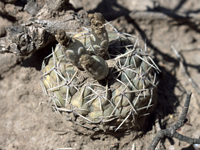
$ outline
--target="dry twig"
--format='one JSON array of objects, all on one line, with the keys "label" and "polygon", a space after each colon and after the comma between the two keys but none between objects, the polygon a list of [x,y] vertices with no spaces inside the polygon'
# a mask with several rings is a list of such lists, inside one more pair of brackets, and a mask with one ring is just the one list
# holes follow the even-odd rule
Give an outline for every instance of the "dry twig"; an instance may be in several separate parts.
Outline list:
[{"label": "dry twig", "polygon": [[157,133],[150,145],[149,144],[148,150],[154,150],[156,147],[158,143],[162,138],[167,136],[168,137],[172,137],[176,138],[181,141],[184,141],[191,144],[200,144],[200,139],[190,138],[186,136],[182,135],[177,132],[176,131],[176,130],[184,125],[187,121],[186,117],[188,110],[190,102],[191,97],[191,93],[189,94],[187,94],[187,98],[186,98],[184,106],[182,110],[182,112],[178,120],[175,124],[170,127],[166,129],[161,130],[158,132]]}]

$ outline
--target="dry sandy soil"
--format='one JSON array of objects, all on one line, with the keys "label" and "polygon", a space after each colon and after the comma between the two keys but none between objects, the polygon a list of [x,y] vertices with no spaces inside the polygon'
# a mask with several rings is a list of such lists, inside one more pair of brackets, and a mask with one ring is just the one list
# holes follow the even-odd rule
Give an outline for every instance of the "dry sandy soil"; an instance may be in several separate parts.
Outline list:
[{"label": "dry sandy soil", "polygon": [[[160,82],[158,88],[158,104],[154,112],[147,121],[149,127],[143,131],[139,131],[136,137],[134,132],[116,135],[104,134],[100,134],[91,136],[74,131],[70,128],[74,125],[67,121],[58,113],[53,111],[47,99],[43,94],[40,84],[40,67],[45,54],[41,52],[36,52],[27,57],[20,57],[13,54],[0,54],[0,149],[14,149],[50,149],[69,148],[85,150],[91,149],[92,150],[115,150],[120,149],[129,150],[133,149],[140,150],[146,149],[152,140],[158,126],[154,124],[156,113],[160,120],[162,129],[166,128],[176,122],[181,112],[186,95],[186,91],[192,91],[192,96],[188,114],[189,122],[177,132],[195,138],[200,137],[200,88],[200,54],[200,4],[198,0],[179,0],[175,1],[171,0],[159,0],[155,1],[147,0],[142,1],[138,0],[74,0],[70,0],[77,10],[84,9],[89,12],[101,12],[108,21],[113,20],[112,24],[120,31],[134,34],[146,40],[149,50],[153,51],[156,62],[162,71],[159,75]],[[23,9],[26,4],[26,0],[19,0],[13,4],[7,3],[5,4],[1,3],[0,7],[4,7],[4,12],[0,12],[0,33],[1,37],[5,35],[4,27],[23,23],[32,15]],[[194,150],[193,146],[185,142],[182,142],[172,138],[162,139],[162,143],[158,145],[158,149],[169,149]],[[178,51],[182,59],[184,65],[180,65],[179,60],[172,48],[173,47]],[[183,72],[185,66],[187,73],[196,84],[195,86]],[[41,7],[45,1],[37,1]],[[190,19],[184,16],[193,17],[195,19]],[[133,13],[139,11],[142,13]]]}]

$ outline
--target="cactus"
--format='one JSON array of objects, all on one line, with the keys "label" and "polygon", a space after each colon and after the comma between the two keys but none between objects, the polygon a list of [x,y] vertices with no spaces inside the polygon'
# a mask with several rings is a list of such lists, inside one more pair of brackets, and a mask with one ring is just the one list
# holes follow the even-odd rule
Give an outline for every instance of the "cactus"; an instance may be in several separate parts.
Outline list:
[{"label": "cactus", "polygon": [[71,119],[76,123],[92,130],[101,129],[105,131],[110,130],[114,131],[121,130],[133,129],[137,130],[145,125],[146,116],[152,111],[155,106],[157,101],[156,96],[156,86],[157,84],[156,73],[160,71],[146,50],[146,47],[141,47],[141,40],[135,36],[124,33],[120,33],[108,23],[104,19],[100,14],[96,13],[88,16],[91,20],[91,27],[81,33],[76,33],[70,36],[63,31],[59,31],[56,38],[59,43],[49,56],[46,57],[42,66],[42,86],[44,91],[50,98],[54,106],[58,111],[65,112],[64,114],[75,119]]}]

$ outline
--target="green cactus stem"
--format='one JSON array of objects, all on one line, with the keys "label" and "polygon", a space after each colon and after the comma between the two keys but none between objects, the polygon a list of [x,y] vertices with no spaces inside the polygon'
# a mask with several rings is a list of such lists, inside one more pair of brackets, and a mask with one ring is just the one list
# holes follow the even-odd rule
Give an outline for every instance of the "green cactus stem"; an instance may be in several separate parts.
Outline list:
[{"label": "green cactus stem", "polygon": [[156,95],[156,86],[158,83],[156,73],[160,71],[154,62],[143,43],[140,39],[127,33],[121,33],[107,22],[105,26],[105,21],[101,14],[96,13],[89,16],[91,20],[91,28],[87,28],[84,32],[74,33],[69,38],[64,31],[59,31],[56,37],[59,43],[51,54],[45,60],[42,67],[42,88],[52,101],[56,110],[60,111],[64,111],[63,115],[65,115],[73,121],[73,122],[93,131],[103,130],[104,131],[110,130],[114,131],[121,130],[138,130],[146,125],[146,118],[153,110],[157,102]]},{"label": "green cactus stem", "polygon": [[85,48],[81,42],[73,38],[71,38],[68,36],[66,34],[64,30],[60,30],[58,32],[57,31],[56,40],[62,45],[65,52],[65,54],[69,62],[70,61],[73,65],[77,66],[77,67],[82,69],[82,67],[79,61],[79,59],[83,54],[87,54],[87,52]]},{"label": "green cactus stem", "polygon": [[105,20],[101,14],[99,13],[95,13],[93,14],[89,14],[89,17],[91,21],[91,26],[92,30],[90,34],[90,37],[91,45],[93,49],[95,54],[103,58],[104,58],[108,57],[108,53],[107,51],[109,44],[108,34],[105,28],[105,25],[104,25],[106,21]]}]

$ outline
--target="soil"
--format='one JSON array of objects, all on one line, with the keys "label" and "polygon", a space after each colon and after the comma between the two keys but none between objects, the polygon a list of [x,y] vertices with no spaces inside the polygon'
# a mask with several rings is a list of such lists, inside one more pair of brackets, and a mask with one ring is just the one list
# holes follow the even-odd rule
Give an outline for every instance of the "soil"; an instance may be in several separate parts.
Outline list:
[{"label": "soil", "polygon": [[[199,138],[200,134],[200,119],[197,118],[200,114],[200,81],[200,33],[200,17],[200,4],[198,0],[183,1],[185,0],[170,1],[158,0],[154,2],[146,0],[142,3],[138,0],[134,1],[128,0],[83,0],[79,1],[75,0],[71,0],[76,10],[84,9],[89,12],[101,12],[107,20],[112,21],[112,23],[120,32],[126,32],[139,36],[147,42],[148,50],[152,51],[155,60],[162,72],[158,75],[160,82],[158,86],[158,104],[154,112],[147,121],[148,127],[141,131],[116,134],[109,134],[101,133],[93,135],[85,134],[72,130],[73,124],[69,122],[58,113],[53,110],[47,98],[43,94],[40,84],[40,78],[41,74],[40,70],[43,58],[47,55],[49,49],[51,50],[52,45],[47,46],[41,51],[36,52],[26,57],[22,57],[11,54],[0,54],[0,134],[0,149],[7,149],[11,150],[20,149],[57,149],[62,148],[88,150],[88,149],[95,150],[120,150],[122,149],[129,150],[133,149],[140,150],[146,149],[155,135],[158,125],[156,117],[160,118],[161,128],[163,129],[171,125],[176,122],[181,112],[186,96],[186,92],[193,92],[188,114],[189,121],[186,125],[179,129],[178,133],[195,138]],[[26,2],[23,0],[18,0],[14,3],[4,3],[0,2],[0,8],[4,8],[0,12],[0,33],[1,37],[5,35],[4,27],[24,23],[28,18],[33,16],[24,10]],[[158,145],[158,149],[169,149],[194,150],[193,146],[185,142],[172,138],[166,138]],[[179,59],[173,50],[173,48],[178,51],[182,59],[183,65],[179,64]],[[179,14],[183,14],[189,17],[194,17],[194,19],[190,19],[181,18]],[[38,0],[40,7],[45,2]],[[137,16],[135,11],[144,12]],[[189,77],[184,74],[184,66]],[[191,81],[191,78],[196,84],[195,86]],[[148,15],[150,13],[155,15]]]}]

